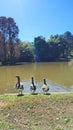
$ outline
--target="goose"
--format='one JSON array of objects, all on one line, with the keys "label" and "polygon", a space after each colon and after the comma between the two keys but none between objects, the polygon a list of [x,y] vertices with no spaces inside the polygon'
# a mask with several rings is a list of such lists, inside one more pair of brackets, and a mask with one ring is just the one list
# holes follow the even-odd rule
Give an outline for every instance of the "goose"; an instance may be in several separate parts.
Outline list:
[{"label": "goose", "polygon": [[43,83],[42,89],[45,95],[46,93],[47,95],[48,90],[49,92],[49,87],[46,82],[46,79],[43,79],[44,85]]},{"label": "goose", "polygon": [[34,79],[35,78],[31,77],[31,81],[30,90],[32,94],[34,94],[36,90],[36,85],[34,83]]},{"label": "goose", "polygon": [[20,76],[16,76],[17,80],[16,87],[19,91],[19,94],[17,95],[23,95],[23,91],[24,87],[22,82],[20,82]]}]

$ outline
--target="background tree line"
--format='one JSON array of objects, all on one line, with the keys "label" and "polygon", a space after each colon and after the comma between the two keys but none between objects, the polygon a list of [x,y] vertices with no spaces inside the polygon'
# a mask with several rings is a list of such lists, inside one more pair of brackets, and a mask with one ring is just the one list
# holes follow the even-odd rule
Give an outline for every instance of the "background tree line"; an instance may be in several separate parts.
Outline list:
[{"label": "background tree line", "polygon": [[22,42],[18,37],[19,31],[18,27],[15,22],[13,18],[10,17],[8,18],[2,16],[1,18],[0,16],[0,62],[5,65],[6,64],[11,64],[9,65],[16,64],[18,62],[42,62],[53,61],[68,60],[73,57],[73,36],[71,32],[67,31],[63,34],[59,35],[58,34],[53,36],[52,34],[48,40],[45,40],[44,36],[39,36],[35,37],[33,42],[32,43],[28,42]]}]

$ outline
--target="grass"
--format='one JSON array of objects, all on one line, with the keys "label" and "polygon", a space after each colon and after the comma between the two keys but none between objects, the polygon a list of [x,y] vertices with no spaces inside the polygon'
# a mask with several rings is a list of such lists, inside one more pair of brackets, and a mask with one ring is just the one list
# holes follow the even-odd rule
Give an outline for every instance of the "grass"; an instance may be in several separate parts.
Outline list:
[{"label": "grass", "polygon": [[10,95],[6,95],[0,96],[0,130],[73,130],[73,94],[71,93],[67,93],[69,94],[56,94],[46,95],[40,94],[36,95],[26,94],[24,96]]}]

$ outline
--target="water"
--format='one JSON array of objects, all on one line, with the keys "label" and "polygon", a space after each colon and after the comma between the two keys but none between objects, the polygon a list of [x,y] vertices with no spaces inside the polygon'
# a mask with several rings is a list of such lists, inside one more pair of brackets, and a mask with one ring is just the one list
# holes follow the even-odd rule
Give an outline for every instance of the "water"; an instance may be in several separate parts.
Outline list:
[{"label": "water", "polygon": [[46,78],[47,82],[47,84],[48,84],[50,88],[50,92],[64,92],[69,91],[67,92],[73,91],[73,61],[69,61],[71,62],[56,62],[40,63],[24,63],[23,65],[11,66],[0,66],[0,94],[10,93],[14,93],[18,91],[15,89],[15,85],[17,81],[16,77],[14,76],[19,75],[21,77],[21,81],[23,82],[25,88],[24,91],[25,93],[29,93],[30,91],[31,77],[34,76],[36,85],[37,87],[37,92],[41,93],[42,91],[41,87],[43,83],[43,78]]}]

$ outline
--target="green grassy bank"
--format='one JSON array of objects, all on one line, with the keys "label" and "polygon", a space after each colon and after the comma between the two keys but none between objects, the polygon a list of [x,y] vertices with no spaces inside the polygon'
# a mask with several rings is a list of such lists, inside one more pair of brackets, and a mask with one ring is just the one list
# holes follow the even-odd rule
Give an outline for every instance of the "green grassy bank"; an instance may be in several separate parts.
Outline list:
[{"label": "green grassy bank", "polygon": [[11,95],[4,95],[0,96],[0,130],[73,130],[73,95],[72,93],[69,93],[65,94],[57,94],[45,95],[41,94],[35,95],[27,94],[23,96]]}]

